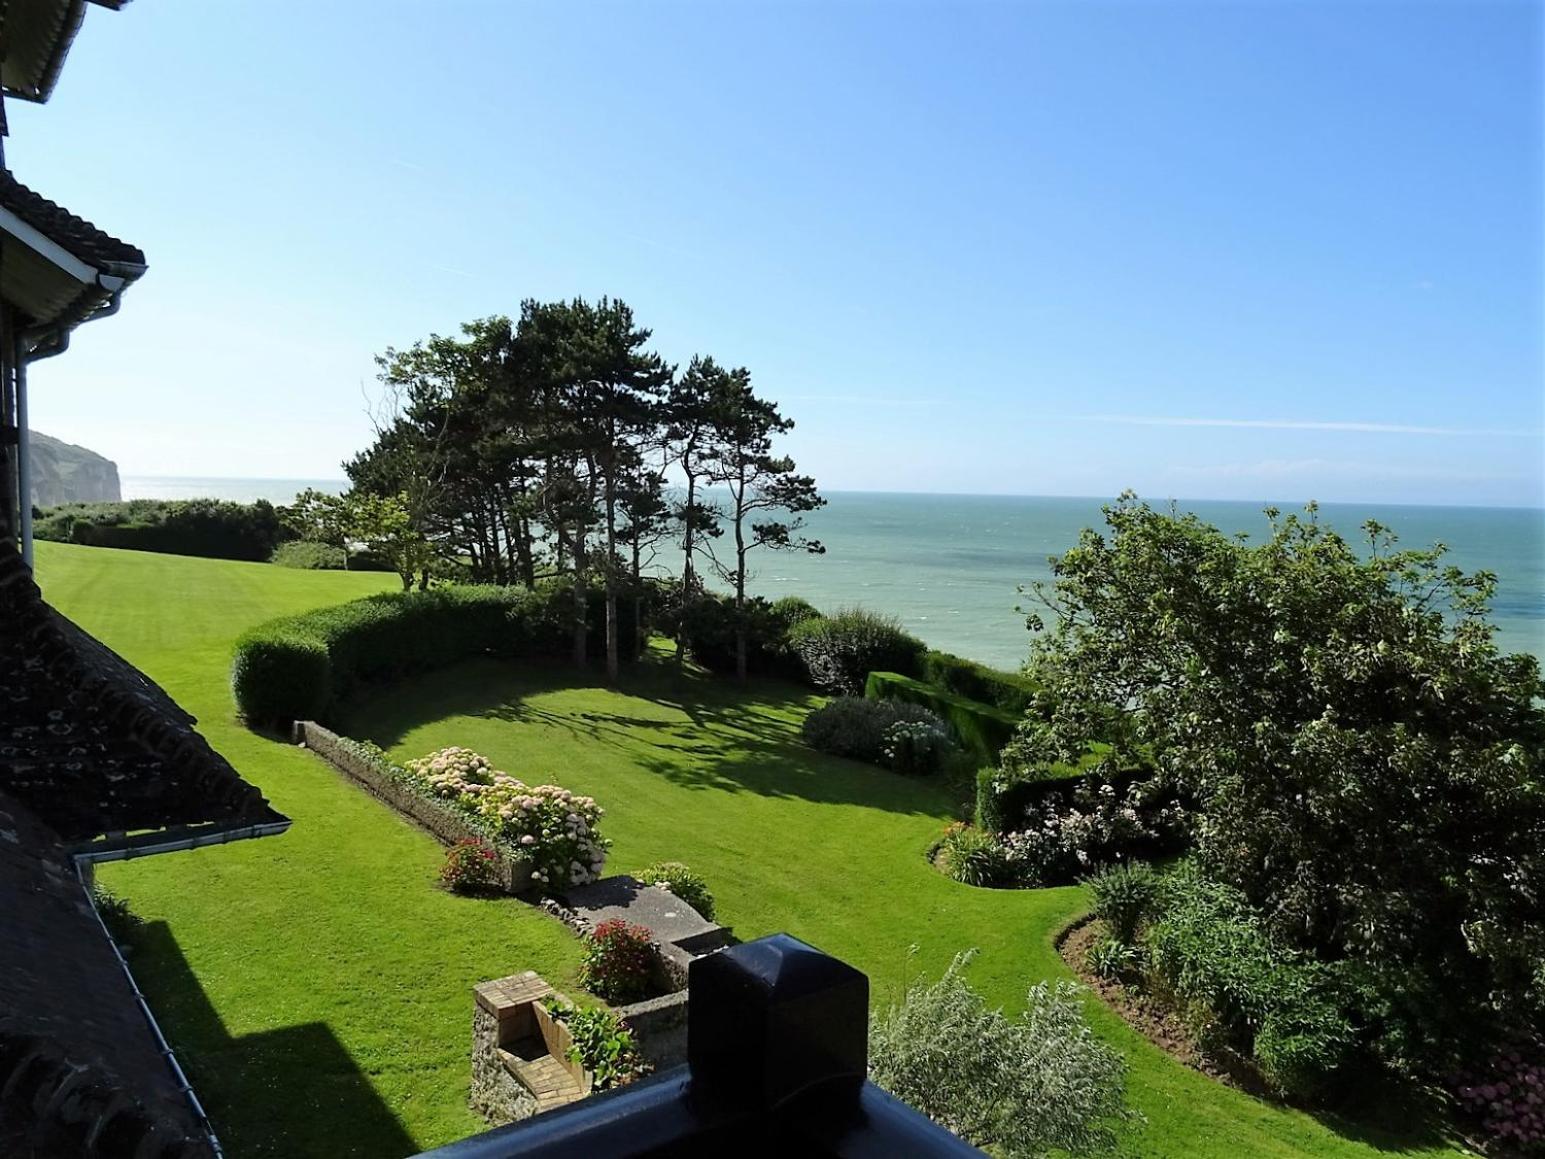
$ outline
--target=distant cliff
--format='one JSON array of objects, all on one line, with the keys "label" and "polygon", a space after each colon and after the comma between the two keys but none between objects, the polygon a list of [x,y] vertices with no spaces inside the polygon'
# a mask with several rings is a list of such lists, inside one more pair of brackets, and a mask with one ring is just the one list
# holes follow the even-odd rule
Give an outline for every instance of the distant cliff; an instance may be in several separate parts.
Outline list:
[{"label": "distant cliff", "polygon": [[116,464],[93,451],[58,440],[34,430],[30,434],[32,457],[32,505],[44,508],[71,502],[116,502],[121,500],[120,483]]}]

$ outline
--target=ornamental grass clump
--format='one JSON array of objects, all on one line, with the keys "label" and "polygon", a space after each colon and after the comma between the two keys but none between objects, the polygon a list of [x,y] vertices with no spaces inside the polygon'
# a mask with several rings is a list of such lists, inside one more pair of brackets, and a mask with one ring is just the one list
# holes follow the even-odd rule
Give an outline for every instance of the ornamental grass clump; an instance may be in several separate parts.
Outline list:
[{"label": "ornamental grass clump", "polygon": [[494,840],[531,866],[532,881],[545,893],[592,882],[600,877],[609,843],[599,833],[598,824],[605,811],[592,799],[555,785],[530,786],[492,767],[485,757],[469,749],[452,746],[406,764],[405,776],[428,794],[442,800],[473,821]]},{"label": "ornamental grass clump", "polygon": [[1124,1106],[1125,1067],[1119,1055],[1099,1040],[1086,1023],[1073,983],[1039,984],[1029,989],[1025,1011],[1015,1019],[989,1006],[962,975],[970,954],[959,954],[938,982],[914,982],[902,1002],[874,1020],[870,1036],[870,1076],[875,1083],[971,1143],[1007,1159],[1025,1159],[1055,1151],[1077,1156],[1107,1153],[1115,1148],[1118,1127],[1136,1116]]},{"label": "ornamental grass clump", "polygon": [[1146,863],[1130,863],[1110,866],[1091,876],[1086,882],[1090,890],[1094,914],[1104,921],[1110,933],[1119,942],[1130,946],[1135,942],[1139,925],[1153,913],[1160,887],[1160,878]]},{"label": "ornamental grass clump", "polygon": [[1013,874],[1002,845],[994,834],[956,822],[947,828],[938,845],[936,855],[939,867],[952,879],[967,885],[986,887],[1013,884]]}]

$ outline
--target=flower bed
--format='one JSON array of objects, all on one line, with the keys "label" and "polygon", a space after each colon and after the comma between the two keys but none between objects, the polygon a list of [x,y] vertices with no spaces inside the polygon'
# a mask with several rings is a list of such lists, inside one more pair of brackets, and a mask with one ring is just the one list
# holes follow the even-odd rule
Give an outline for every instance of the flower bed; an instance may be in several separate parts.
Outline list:
[{"label": "flower bed", "polygon": [[377,746],[338,735],[310,721],[296,723],[295,738],[385,802],[423,825],[448,845],[481,841],[492,849],[498,860],[497,880],[504,891],[519,894],[533,888],[543,893],[595,881],[601,874],[608,844],[596,827],[604,811],[592,800],[551,784],[532,787],[490,767],[486,759],[466,749],[447,749],[399,767]]}]

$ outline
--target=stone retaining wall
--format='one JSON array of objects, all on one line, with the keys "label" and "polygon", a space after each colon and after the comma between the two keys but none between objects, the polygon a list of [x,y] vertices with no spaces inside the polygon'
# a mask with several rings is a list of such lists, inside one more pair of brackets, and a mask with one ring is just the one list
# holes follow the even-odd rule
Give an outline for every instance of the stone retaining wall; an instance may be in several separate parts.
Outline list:
[{"label": "stone retaining wall", "polygon": [[481,841],[495,851],[501,887],[506,893],[519,894],[528,892],[531,886],[530,867],[525,860],[510,856],[506,850],[473,829],[459,813],[432,798],[423,795],[393,779],[383,763],[369,758],[340,743],[343,738],[315,721],[296,721],[293,730],[294,740],[317,754],[329,764],[401,814],[415,821],[448,846],[467,840]]},{"label": "stone retaining wall", "polygon": [[687,1029],[689,993],[683,989],[663,996],[645,1000],[615,1009],[617,1015],[627,1022],[640,1052],[657,1072],[685,1063],[687,1059]]}]

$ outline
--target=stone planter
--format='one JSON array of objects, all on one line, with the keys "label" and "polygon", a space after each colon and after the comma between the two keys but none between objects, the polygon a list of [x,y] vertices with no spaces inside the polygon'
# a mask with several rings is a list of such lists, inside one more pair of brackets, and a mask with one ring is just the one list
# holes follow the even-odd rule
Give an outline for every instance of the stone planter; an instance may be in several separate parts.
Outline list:
[{"label": "stone planter", "polygon": [[524,895],[532,892],[531,866],[525,859],[513,856],[475,831],[459,813],[431,797],[426,796],[392,778],[382,763],[365,757],[340,743],[342,738],[315,722],[299,721],[294,724],[294,740],[318,755],[334,768],[403,815],[416,822],[448,846],[467,840],[481,841],[493,848],[496,856],[501,891],[511,894]]}]

